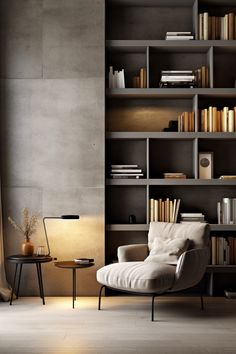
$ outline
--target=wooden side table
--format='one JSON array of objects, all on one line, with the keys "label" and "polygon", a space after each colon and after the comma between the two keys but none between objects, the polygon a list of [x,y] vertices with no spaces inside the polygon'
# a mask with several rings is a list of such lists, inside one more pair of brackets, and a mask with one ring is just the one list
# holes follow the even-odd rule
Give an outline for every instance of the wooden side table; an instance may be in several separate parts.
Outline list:
[{"label": "wooden side table", "polygon": [[45,305],[44,291],[43,284],[43,279],[42,275],[41,264],[44,263],[51,262],[53,257],[49,256],[35,256],[37,255],[29,256],[18,255],[20,254],[16,255],[12,255],[8,257],[7,258],[8,262],[15,263],[15,271],[14,278],[11,295],[10,301],[10,305],[12,305],[13,295],[15,291],[16,282],[18,267],[19,265],[19,272],[17,285],[16,290],[16,297],[18,300],[22,270],[24,264],[35,264],[36,266],[37,271],[38,281],[40,296],[42,299],[43,305]]},{"label": "wooden side table", "polygon": [[86,268],[93,266],[94,264],[95,263],[91,262],[87,264],[80,264],[76,263],[73,261],[59,261],[61,262],[56,262],[54,263],[56,267],[67,269],[71,269],[72,271],[72,307],[74,310],[74,303],[76,300],[76,271],[77,269]]}]

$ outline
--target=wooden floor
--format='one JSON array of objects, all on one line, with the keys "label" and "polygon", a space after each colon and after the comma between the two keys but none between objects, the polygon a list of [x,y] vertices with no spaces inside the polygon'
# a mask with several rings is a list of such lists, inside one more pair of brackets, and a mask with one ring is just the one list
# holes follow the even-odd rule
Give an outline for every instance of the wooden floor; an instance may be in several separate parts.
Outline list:
[{"label": "wooden floor", "polygon": [[92,354],[134,353],[143,354],[149,353],[164,354],[236,354],[236,300],[230,300],[223,298],[205,298],[206,311],[201,312],[199,298],[189,297],[162,297],[156,301],[155,316],[156,322],[150,322],[150,298],[144,297],[123,297],[107,297],[102,300],[103,311],[97,311],[97,298],[78,298],[74,311],[71,306],[71,298],[46,298],[46,306],[41,305],[39,298],[20,298],[9,307],[9,303],[0,303],[0,354]]}]

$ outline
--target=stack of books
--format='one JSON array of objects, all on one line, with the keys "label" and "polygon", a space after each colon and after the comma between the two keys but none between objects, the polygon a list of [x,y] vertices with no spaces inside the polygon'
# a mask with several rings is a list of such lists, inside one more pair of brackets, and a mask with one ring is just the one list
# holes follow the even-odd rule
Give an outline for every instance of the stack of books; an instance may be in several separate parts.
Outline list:
[{"label": "stack of books", "polygon": [[139,75],[134,77],[133,78],[133,88],[147,88],[147,72],[146,68],[140,68],[139,73]]},{"label": "stack of books", "polygon": [[200,114],[201,116],[201,121],[200,130],[203,132],[235,132],[236,130],[236,105],[232,110],[228,107],[223,107],[223,109],[218,111],[217,107],[210,106],[210,107],[201,110]]},{"label": "stack of books", "polygon": [[110,176],[113,178],[121,179],[122,178],[139,178],[144,176],[142,169],[138,167],[139,166],[135,164],[131,165],[126,164],[122,165],[111,165],[111,171]]},{"label": "stack of books", "polygon": [[172,173],[163,173],[164,180],[165,179],[184,179],[188,178],[186,176],[186,174],[182,173],[174,172]]},{"label": "stack of books", "polygon": [[125,82],[124,69],[120,70],[121,71],[117,70],[114,71],[112,66],[110,66],[109,69],[109,88],[125,88]]},{"label": "stack of books", "polygon": [[180,213],[180,223],[206,223],[204,214],[200,213]]},{"label": "stack of books", "polygon": [[162,87],[172,88],[179,87],[179,88],[183,87],[190,88],[197,87],[196,76],[193,70],[162,70],[161,73],[161,79],[159,85],[162,89]]},{"label": "stack of books", "polygon": [[226,197],[222,199],[222,201],[217,203],[217,210],[218,224],[236,224],[236,198],[228,198]]},{"label": "stack of books", "polygon": [[190,40],[194,39],[194,36],[190,33],[192,32],[166,32],[166,36],[165,39],[168,40]]},{"label": "stack of books", "polygon": [[231,12],[220,17],[218,16],[209,16],[208,12],[204,12],[199,14],[198,19],[199,26],[198,35],[199,40],[206,40],[210,39],[215,40],[232,40],[236,39],[235,27],[236,23],[235,14]]},{"label": "stack of books", "polygon": [[194,132],[195,130],[195,116],[194,112],[182,112],[178,117],[178,132]]},{"label": "stack of books", "polygon": [[180,205],[180,199],[177,199],[171,200],[168,198],[165,200],[160,199],[156,200],[152,198],[150,200],[150,222],[159,222],[157,221],[176,223],[177,221],[178,214]]}]

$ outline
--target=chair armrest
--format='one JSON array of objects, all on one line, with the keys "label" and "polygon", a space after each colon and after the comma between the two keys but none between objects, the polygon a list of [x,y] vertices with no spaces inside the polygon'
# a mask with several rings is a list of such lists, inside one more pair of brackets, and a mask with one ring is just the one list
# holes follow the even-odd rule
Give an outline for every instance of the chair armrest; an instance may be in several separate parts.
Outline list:
[{"label": "chair armrest", "polygon": [[133,244],[131,245],[127,245],[118,247],[118,253],[117,251],[118,258],[118,262],[140,261],[144,261],[144,260],[148,255],[148,245],[146,244]]},{"label": "chair armrest", "polygon": [[194,249],[184,252],[180,257],[177,264],[174,284],[170,291],[182,290],[193,286],[197,284],[202,278],[205,272],[207,266],[209,262],[209,248],[205,247],[205,248]]}]

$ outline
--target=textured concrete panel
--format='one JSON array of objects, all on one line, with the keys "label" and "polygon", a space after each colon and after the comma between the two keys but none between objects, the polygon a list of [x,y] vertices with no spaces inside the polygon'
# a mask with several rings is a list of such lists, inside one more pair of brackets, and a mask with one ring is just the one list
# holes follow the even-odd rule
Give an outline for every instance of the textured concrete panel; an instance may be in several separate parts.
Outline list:
[{"label": "textured concrete panel", "polygon": [[[87,257],[95,259],[95,266],[79,272],[79,281],[77,289],[78,294],[87,295],[96,295],[99,287],[96,281],[96,270],[102,266],[104,261],[104,188],[81,188],[73,189],[68,187],[64,189],[42,190],[35,188],[8,188],[4,190],[5,218],[5,255],[15,254],[20,253],[21,244],[23,241],[23,236],[13,229],[7,220],[8,215],[14,218],[17,222],[21,222],[21,211],[23,207],[28,206],[33,213],[37,213],[39,217],[37,232],[33,235],[31,239],[35,247],[42,245],[46,246],[42,220],[42,216],[59,216],[66,213],[79,214],[80,220],[47,220],[46,224],[51,251],[51,255],[59,260],[71,260],[77,257]],[[45,295],[71,295],[71,271],[64,271],[55,267],[53,263],[43,265]],[[38,289],[35,265],[25,266],[22,276],[22,282],[21,295],[38,295]],[[13,281],[14,265],[7,262],[7,276],[10,283]]]},{"label": "textured concrete panel", "polygon": [[38,78],[42,77],[42,0],[26,0],[22,1],[16,0],[0,1],[0,44],[1,50],[0,73],[0,77],[11,78]]},{"label": "textured concrete panel", "polygon": [[67,77],[75,78],[100,77],[104,77],[104,43],[105,39],[104,34],[104,24],[105,20],[104,11],[105,2],[102,0],[44,0],[44,17],[43,40],[43,76],[46,78],[62,78]]},{"label": "textured concrete panel", "polygon": [[5,110],[2,114],[7,120],[4,130],[5,142],[5,176],[4,180],[7,185],[28,186],[60,187],[67,186],[104,186],[104,118],[103,111],[104,107],[103,92],[103,86],[101,87],[100,80],[8,80],[4,89],[6,99]]}]

